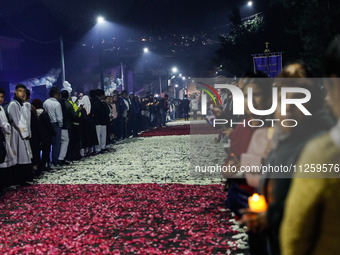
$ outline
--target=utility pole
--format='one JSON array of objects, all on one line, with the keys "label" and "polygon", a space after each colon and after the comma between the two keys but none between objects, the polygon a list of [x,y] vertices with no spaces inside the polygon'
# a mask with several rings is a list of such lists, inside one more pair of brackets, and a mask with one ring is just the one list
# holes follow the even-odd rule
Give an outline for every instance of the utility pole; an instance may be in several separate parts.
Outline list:
[{"label": "utility pole", "polygon": [[62,75],[62,85],[64,85],[65,79],[65,68],[64,53],[63,41],[63,37],[61,35],[60,37],[60,41],[61,55],[61,59]]},{"label": "utility pole", "polygon": [[159,80],[160,92],[160,97],[162,94],[162,89],[161,76],[159,76]]},{"label": "utility pole", "polygon": [[122,62],[120,63],[121,67],[121,75],[122,89],[122,90],[126,89],[124,87],[124,71],[123,67],[124,69],[123,64]]}]

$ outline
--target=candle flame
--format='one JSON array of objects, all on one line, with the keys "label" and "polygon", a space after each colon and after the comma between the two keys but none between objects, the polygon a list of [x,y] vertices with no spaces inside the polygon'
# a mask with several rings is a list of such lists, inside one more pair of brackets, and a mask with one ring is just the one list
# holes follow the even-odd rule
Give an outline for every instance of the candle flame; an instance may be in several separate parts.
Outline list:
[{"label": "candle flame", "polygon": [[255,195],[254,193],[252,197],[253,201],[258,201],[259,200],[259,196],[256,192]]}]

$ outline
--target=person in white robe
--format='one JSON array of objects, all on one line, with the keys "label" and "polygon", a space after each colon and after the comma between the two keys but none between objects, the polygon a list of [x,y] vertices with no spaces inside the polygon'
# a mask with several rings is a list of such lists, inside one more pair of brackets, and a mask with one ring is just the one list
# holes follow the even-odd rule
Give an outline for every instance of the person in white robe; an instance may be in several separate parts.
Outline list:
[{"label": "person in white robe", "polygon": [[12,100],[8,106],[8,113],[9,121],[11,125],[11,136],[10,143],[11,141],[11,146],[17,158],[17,164],[24,165],[31,164],[31,158],[30,153],[31,149],[28,141],[30,137],[30,133],[29,120],[27,115],[27,111],[23,103],[25,99],[26,95],[26,88],[23,84],[19,84],[16,86],[14,99]]},{"label": "person in white robe", "polygon": [[11,126],[8,121],[4,108],[1,105],[3,104],[4,100],[4,94],[5,94],[4,90],[0,88],[0,124],[0,128],[3,133],[5,137],[6,147],[6,157],[4,162],[0,164],[0,170],[1,172],[3,168],[8,168],[16,164],[17,162],[16,156],[13,151],[10,145]]}]

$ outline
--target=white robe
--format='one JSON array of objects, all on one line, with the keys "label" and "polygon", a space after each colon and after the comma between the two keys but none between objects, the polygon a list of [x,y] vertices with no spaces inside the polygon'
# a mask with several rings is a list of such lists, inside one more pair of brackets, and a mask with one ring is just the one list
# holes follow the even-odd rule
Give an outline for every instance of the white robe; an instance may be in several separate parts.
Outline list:
[{"label": "white robe", "polygon": [[30,133],[30,129],[29,125],[30,121],[27,115],[27,111],[24,106],[21,106],[16,100],[12,100],[8,107],[8,112],[9,118],[11,125],[11,146],[17,157],[17,164],[31,164],[31,155],[30,157],[31,152],[29,140],[23,139],[29,137]]},{"label": "white robe", "polygon": [[17,163],[17,159],[15,154],[12,149],[10,145],[11,126],[8,122],[7,117],[4,110],[2,106],[0,106],[0,127],[5,137],[6,143],[6,152],[7,152],[5,160],[1,165],[0,163],[0,168],[7,168],[12,166],[16,164]]},{"label": "white robe", "polygon": [[89,115],[91,111],[91,103],[89,97],[86,95],[85,94],[81,100],[79,100],[78,105],[78,106],[83,105],[83,107],[86,111],[87,115]]}]

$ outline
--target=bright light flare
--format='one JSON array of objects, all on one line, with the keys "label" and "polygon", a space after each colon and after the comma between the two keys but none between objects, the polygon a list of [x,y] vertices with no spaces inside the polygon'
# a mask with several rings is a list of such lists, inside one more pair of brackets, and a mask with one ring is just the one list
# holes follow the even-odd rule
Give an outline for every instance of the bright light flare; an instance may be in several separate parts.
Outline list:
[{"label": "bright light flare", "polygon": [[104,17],[100,16],[98,16],[97,19],[97,23],[99,23],[99,24],[104,22]]}]

